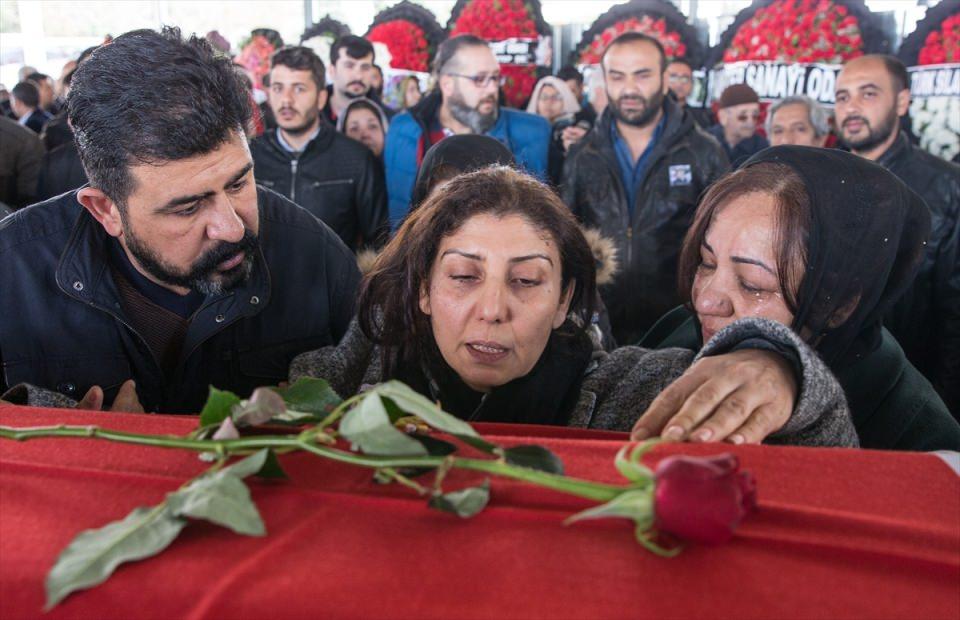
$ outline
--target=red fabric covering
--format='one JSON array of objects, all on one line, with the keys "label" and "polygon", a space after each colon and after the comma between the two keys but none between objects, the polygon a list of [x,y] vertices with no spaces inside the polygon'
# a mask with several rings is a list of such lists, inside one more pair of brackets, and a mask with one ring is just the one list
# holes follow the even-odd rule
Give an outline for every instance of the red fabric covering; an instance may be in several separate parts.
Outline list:
[{"label": "red fabric covering", "polygon": [[[716,445],[659,446],[647,460],[652,464],[668,454],[735,452],[758,479],[759,512],[746,520],[730,543],[713,548],[692,546],[674,560],[651,556],[632,540],[632,525],[624,520],[593,521],[563,527],[561,520],[590,503],[516,483],[494,481],[490,507],[470,521],[430,510],[408,490],[372,484],[369,471],[298,455],[280,457],[292,480],[284,482],[250,482],[269,535],[250,539],[202,522],[191,524],[161,556],[123,566],[102,586],[73,594],[44,618],[87,617],[185,618],[393,617],[402,618],[584,618],[960,618],[960,479],[933,455],[863,451]],[[136,506],[154,504],[205,467],[194,455],[180,451],[74,439],[62,440],[0,441],[0,618],[40,617],[44,577],[60,552],[79,532],[123,517]],[[477,425],[502,444],[539,443],[557,452],[571,475],[620,483],[612,460],[625,435],[527,426]],[[196,418],[0,408],[0,425],[94,424],[139,432],[185,434],[196,425]],[[478,480],[477,475],[454,475],[451,483]]]}]

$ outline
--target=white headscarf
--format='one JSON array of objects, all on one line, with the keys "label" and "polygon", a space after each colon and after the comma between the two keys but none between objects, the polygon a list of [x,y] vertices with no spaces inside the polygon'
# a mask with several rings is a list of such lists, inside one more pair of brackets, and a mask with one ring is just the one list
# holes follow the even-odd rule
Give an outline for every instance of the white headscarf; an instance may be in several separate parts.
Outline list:
[{"label": "white headscarf", "polygon": [[526,112],[533,114],[537,114],[537,104],[542,88],[547,85],[553,87],[561,96],[563,100],[563,112],[557,120],[561,119],[566,116],[571,116],[580,111],[581,107],[573,93],[564,81],[557,77],[553,76],[545,76],[539,80],[535,87],[528,104]]}]

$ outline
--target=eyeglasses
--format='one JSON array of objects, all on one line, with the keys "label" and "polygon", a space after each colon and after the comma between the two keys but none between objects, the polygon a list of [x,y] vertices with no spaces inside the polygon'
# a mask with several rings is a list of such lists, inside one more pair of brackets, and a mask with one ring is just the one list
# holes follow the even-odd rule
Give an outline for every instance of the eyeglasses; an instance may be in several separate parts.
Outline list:
[{"label": "eyeglasses", "polygon": [[692,81],[690,76],[679,74],[667,74],[667,78],[669,82],[684,84],[690,83]]},{"label": "eyeglasses", "polygon": [[736,119],[740,122],[746,122],[749,120],[758,121],[760,116],[759,112],[748,113],[744,112],[737,115]]},{"label": "eyeglasses", "polygon": [[498,73],[490,74],[467,75],[449,72],[446,75],[463,78],[469,80],[478,88],[482,88],[492,83],[502,86],[505,82],[505,78]]}]

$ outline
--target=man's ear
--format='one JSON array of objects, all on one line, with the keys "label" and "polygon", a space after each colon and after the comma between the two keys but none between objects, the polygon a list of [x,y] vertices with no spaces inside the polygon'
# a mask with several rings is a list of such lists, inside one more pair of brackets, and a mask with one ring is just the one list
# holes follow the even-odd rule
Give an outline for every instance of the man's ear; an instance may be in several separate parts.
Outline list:
[{"label": "man's ear", "polygon": [[122,233],[123,227],[119,208],[113,200],[100,190],[90,187],[85,187],[77,192],[77,199],[90,214],[101,224],[108,234],[114,237],[119,237]]},{"label": "man's ear", "polygon": [[569,310],[573,295],[576,288],[576,283],[571,281],[566,290],[562,294],[553,322],[553,329],[559,328],[565,321],[569,313]]},{"label": "man's ear", "polygon": [[901,117],[907,114],[910,104],[910,93],[909,89],[903,89],[896,95],[896,106],[897,116]]},{"label": "man's ear", "polygon": [[442,94],[444,100],[447,100],[453,93],[453,89],[454,77],[444,74],[440,74],[438,81],[438,86]]}]

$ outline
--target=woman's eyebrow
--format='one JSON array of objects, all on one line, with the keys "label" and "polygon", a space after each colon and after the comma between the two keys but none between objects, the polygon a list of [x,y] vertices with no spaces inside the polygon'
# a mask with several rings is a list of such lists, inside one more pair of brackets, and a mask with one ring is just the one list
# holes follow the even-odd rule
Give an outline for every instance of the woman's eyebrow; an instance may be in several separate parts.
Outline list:
[{"label": "woman's eyebrow", "polygon": [[766,270],[772,275],[776,276],[776,274],[773,270],[760,260],[750,258],[735,256],[731,257],[731,261],[735,263],[750,264],[758,266]]},{"label": "woman's eyebrow", "polygon": [[535,259],[541,259],[546,260],[553,267],[553,262],[551,258],[545,254],[539,253],[532,254],[516,257],[509,259],[509,263],[513,264],[530,260]]},{"label": "woman's eyebrow", "polygon": [[445,257],[450,254],[454,254],[459,255],[472,260],[481,261],[481,262],[485,259],[478,254],[474,254],[460,250],[456,249],[450,249],[445,251],[441,255],[441,259]]}]

